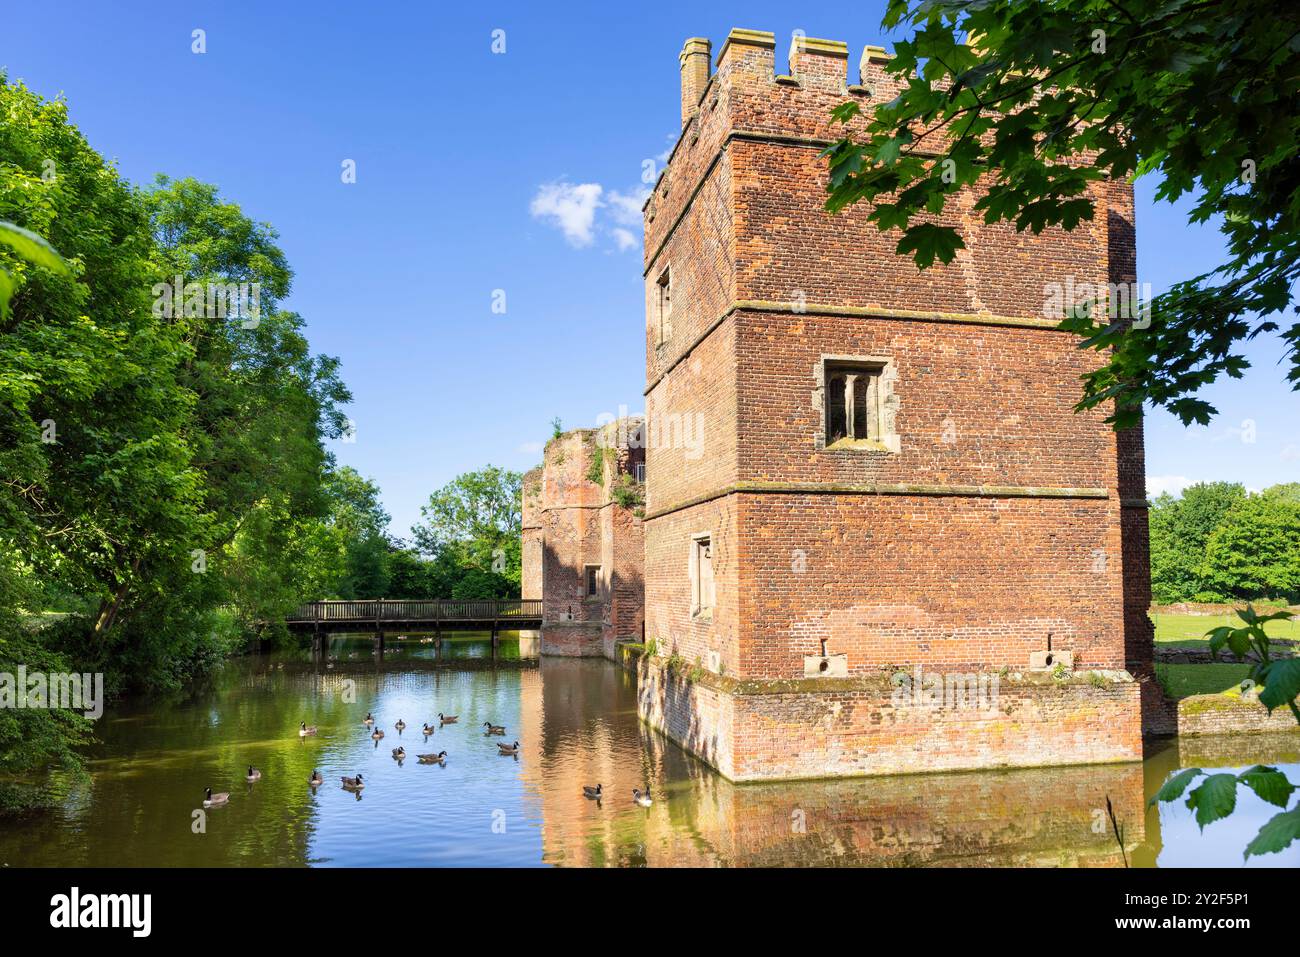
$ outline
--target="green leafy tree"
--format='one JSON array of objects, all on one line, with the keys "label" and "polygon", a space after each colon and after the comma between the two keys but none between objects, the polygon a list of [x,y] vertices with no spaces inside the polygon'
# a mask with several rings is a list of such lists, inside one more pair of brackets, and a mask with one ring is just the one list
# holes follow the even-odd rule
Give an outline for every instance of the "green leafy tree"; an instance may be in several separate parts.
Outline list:
[{"label": "green leafy tree", "polygon": [[200,481],[183,428],[195,397],[177,383],[174,371],[188,353],[180,330],[152,318],[150,290],[156,274],[147,216],[137,196],[68,123],[63,103],[48,102],[0,77],[0,217],[48,238],[70,265],[70,273],[8,266],[19,282],[0,330],[0,489],[3,532],[37,578],[59,580],[96,601],[94,657],[102,661],[109,650],[104,640],[143,567],[189,567],[189,552],[206,538]]},{"label": "green leafy tree", "polygon": [[1290,601],[1300,600],[1300,502],[1280,496],[1261,495],[1250,495],[1236,504],[1209,537],[1205,548],[1202,574],[1208,586],[1216,592],[1233,599],[1275,598]]},{"label": "green leafy tree", "polygon": [[[449,597],[518,597],[521,579],[521,540],[522,474],[488,465],[482,470],[462,474],[431,495],[429,503],[421,508],[422,521],[412,528],[413,541],[420,552],[433,557],[439,566],[458,568],[469,581],[458,588],[463,593]],[[496,576],[500,582],[483,576]],[[463,594],[472,589],[476,594]]]},{"label": "green leafy tree", "polygon": [[423,560],[416,550],[392,545],[388,557],[389,582],[387,596],[395,599],[428,600],[450,597],[450,585],[445,586],[433,563]]},{"label": "green leafy tree", "polygon": [[964,0],[889,0],[884,27],[912,27],[886,68],[904,87],[896,97],[874,105],[866,119],[857,101],[843,104],[833,115],[851,126],[829,150],[829,210],[870,202],[869,219],[882,231],[898,231],[898,253],[912,256],[920,268],[950,262],[964,243],[956,227],[940,216],[963,188],[978,187],[974,209],[988,224],[1005,223],[1036,233],[1054,225],[1069,230],[1094,219],[1099,181],[1149,175],[1158,177],[1157,198],[1171,202],[1190,197],[1189,222],[1217,222],[1225,240],[1226,260],[1214,270],[1178,283],[1153,301],[1149,328],[1132,328],[1123,320],[1103,325],[1083,315],[1063,323],[1103,353],[1101,366],[1085,378],[1081,409],[1114,402],[1111,419],[1118,428],[1136,423],[1144,402],[1166,407],[1185,422],[1206,422],[1216,410],[1194,393],[1223,374],[1239,378],[1249,364],[1239,351],[1243,341],[1280,329],[1287,349],[1286,378],[1300,388],[1300,321],[1278,322],[1292,304],[1300,271],[1300,167],[1295,146],[1300,137],[1300,8],[1291,3],[1230,0],[1133,2],[1129,0],[1008,0],[994,4]]},{"label": "green leafy tree", "polygon": [[[144,192],[123,181],[68,121],[64,103],[47,101],[0,75],[0,409],[0,660],[62,661],[76,670],[104,670],[110,689],[175,687],[231,652],[243,628],[261,629],[285,604],[322,586],[376,587],[386,548],[364,522],[339,521],[333,506],[344,499],[373,518],[374,495],[353,501],[332,486],[346,484],[322,445],[341,427],[340,404],[349,400],[333,359],[311,354],[300,317],[280,307],[293,278],[271,228],[252,220],[203,183],[161,180]],[[62,760],[74,736],[56,722],[37,727],[8,723],[0,734],[23,734],[36,753]],[[205,286],[258,289],[257,310],[213,311]],[[197,309],[184,296],[169,309],[160,295],[178,276],[199,291]],[[31,624],[52,598],[77,613],[49,628]]]},{"label": "green leafy tree", "polygon": [[1212,535],[1220,527],[1231,510],[1246,499],[1246,489],[1239,483],[1197,483],[1187,488],[1179,499],[1165,493],[1155,500],[1149,514],[1152,588],[1155,600],[1162,603],[1203,599],[1222,600],[1231,592],[1210,593],[1212,586],[1206,575],[1206,548]]}]

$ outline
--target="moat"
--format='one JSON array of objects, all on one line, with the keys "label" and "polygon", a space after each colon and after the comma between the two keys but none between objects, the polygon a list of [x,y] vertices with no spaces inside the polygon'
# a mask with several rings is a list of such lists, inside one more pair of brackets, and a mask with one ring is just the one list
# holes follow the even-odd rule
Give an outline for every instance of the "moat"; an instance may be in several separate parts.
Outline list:
[{"label": "moat", "polygon": [[[439,662],[432,644],[393,641],[379,664],[366,637],[336,640],[329,651],[337,660],[313,662],[305,651],[233,660],[209,683],[173,700],[112,706],[97,726],[87,782],[71,786],[59,812],[0,823],[0,866],[576,866],[713,866],[798,865],[917,866],[1124,866],[1103,810],[1108,796],[1125,830],[1126,852],[1131,866],[1242,866],[1242,848],[1276,810],[1243,791],[1235,815],[1200,832],[1182,803],[1147,809],[1147,800],[1179,767],[1240,768],[1272,763],[1300,782],[1300,735],[1170,740],[1140,764],[735,785],[637,722],[635,676],[604,660],[530,659],[536,643],[508,634],[493,667],[487,635],[447,640]],[[1300,866],[1300,844],[1282,853],[1250,860],[1251,866]],[[228,804],[195,816],[208,786],[231,794]],[[460,718],[426,737],[420,729],[440,712]],[[368,785],[359,795],[340,788],[340,777],[360,773]],[[649,784],[655,802],[648,809],[633,803],[631,791]],[[369,710],[387,735],[376,743],[361,721]],[[445,765],[420,764],[414,755],[446,750]],[[584,799],[583,785],[603,784],[603,801]],[[505,738],[484,736],[484,721],[506,726]],[[502,756],[497,741],[521,743],[518,757]],[[320,728],[317,736],[298,737],[302,721]],[[263,771],[261,781],[245,783],[250,763]],[[318,768],[326,783],[314,791],[307,780]],[[391,754],[400,744],[410,755],[400,765]]]}]

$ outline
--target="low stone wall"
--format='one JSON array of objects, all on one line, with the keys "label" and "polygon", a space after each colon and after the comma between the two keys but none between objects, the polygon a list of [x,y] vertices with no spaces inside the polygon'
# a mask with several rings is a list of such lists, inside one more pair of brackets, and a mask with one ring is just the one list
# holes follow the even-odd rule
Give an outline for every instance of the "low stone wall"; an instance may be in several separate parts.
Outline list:
[{"label": "low stone wall", "polygon": [[1234,692],[1191,696],[1178,701],[1178,734],[1191,736],[1233,733],[1289,733],[1300,736],[1300,725],[1288,708],[1277,708],[1271,713],[1252,695],[1243,695]]},{"label": "low stone wall", "polygon": [[739,682],[708,673],[682,674],[669,670],[660,658],[641,657],[638,667],[638,711],[641,719],[734,781],[860,776],[1009,767],[1033,767],[1139,761],[1142,757],[1140,686],[1134,681],[1001,682],[991,707],[933,708],[897,700],[887,680],[871,678],[819,679],[783,682]]},{"label": "low stone wall", "polygon": [[[1151,605],[1150,614],[1175,614],[1213,616],[1224,615],[1233,615],[1238,609],[1246,607],[1246,603],[1176,603],[1167,605]],[[1283,610],[1272,606],[1257,606],[1256,610],[1265,613],[1270,613],[1275,610]],[[1300,615],[1300,606],[1294,605],[1284,609]]]},{"label": "low stone wall", "polygon": [[[1261,661],[1260,656],[1253,651],[1248,652],[1243,659],[1227,653],[1214,654],[1208,650],[1157,646],[1154,650],[1153,659],[1156,663],[1173,664],[1255,663]],[[1287,639],[1272,639],[1270,654],[1271,660],[1280,660],[1296,656],[1296,643]]]}]

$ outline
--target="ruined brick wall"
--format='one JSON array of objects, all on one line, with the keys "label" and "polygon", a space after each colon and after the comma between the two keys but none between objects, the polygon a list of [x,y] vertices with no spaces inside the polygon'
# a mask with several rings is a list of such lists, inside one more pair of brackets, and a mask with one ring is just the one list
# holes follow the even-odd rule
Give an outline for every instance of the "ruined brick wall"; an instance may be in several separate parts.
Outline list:
[{"label": "ruined brick wall", "polygon": [[[547,442],[534,506],[530,509],[525,492],[525,519],[536,515],[537,530],[533,533],[540,547],[542,613],[541,652],[545,655],[613,657],[616,641],[640,641],[644,607],[642,519],[614,501],[610,490],[621,475],[633,475],[643,452],[627,443],[636,441],[638,421],[629,429],[625,421],[621,432],[618,423],[605,430],[587,429],[568,432]],[[603,479],[597,483],[590,474],[599,441],[610,454],[601,453]],[[599,566],[597,596],[587,595],[586,576],[588,566]],[[530,540],[529,523],[525,520],[524,549]],[[526,578],[533,569],[525,565]]]},{"label": "ruined brick wall", "polygon": [[607,609],[602,634],[602,650],[605,657],[615,661],[616,645],[621,642],[641,642],[643,635],[644,609],[644,550],[643,521],[630,509],[611,504],[601,510],[602,565],[607,571],[605,584]]},{"label": "ruined brick wall", "polygon": [[521,529],[521,599],[540,599],[543,595],[543,540],[542,491],[543,469],[538,467],[524,474],[522,484]]}]

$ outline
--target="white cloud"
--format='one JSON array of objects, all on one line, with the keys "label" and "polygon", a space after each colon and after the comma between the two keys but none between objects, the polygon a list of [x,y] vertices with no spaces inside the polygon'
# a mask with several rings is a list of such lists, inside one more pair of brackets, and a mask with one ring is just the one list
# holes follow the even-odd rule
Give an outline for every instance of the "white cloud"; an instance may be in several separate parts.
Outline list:
[{"label": "white cloud", "polygon": [[572,246],[581,248],[591,245],[598,236],[610,239],[620,252],[639,246],[639,233],[642,222],[642,207],[651,192],[643,187],[635,187],[626,192],[605,189],[600,183],[590,183],[575,185],[562,180],[541,185],[530,205],[531,214],[558,227]]},{"label": "white cloud", "polygon": [[1147,494],[1149,498],[1155,498],[1167,492],[1175,497],[1180,496],[1186,488],[1196,483],[1197,480],[1191,479],[1184,476],[1147,476],[1146,480]]},{"label": "white cloud", "polygon": [[666,165],[674,147],[680,135],[680,131],[670,132],[665,136],[666,144],[665,149],[656,158],[660,166]]},{"label": "white cloud", "polygon": [[643,187],[639,187],[628,193],[622,193],[611,189],[607,194],[608,202],[612,218],[622,226],[642,226],[642,208],[650,194],[650,189]]},{"label": "white cloud", "polygon": [[530,213],[537,218],[550,220],[559,227],[569,242],[576,247],[589,246],[593,239],[593,227],[597,208],[601,205],[601,196],[603,189],[600,184],[591,183],[576,185],[560,181],[542,185],[530,205]]}]

